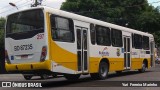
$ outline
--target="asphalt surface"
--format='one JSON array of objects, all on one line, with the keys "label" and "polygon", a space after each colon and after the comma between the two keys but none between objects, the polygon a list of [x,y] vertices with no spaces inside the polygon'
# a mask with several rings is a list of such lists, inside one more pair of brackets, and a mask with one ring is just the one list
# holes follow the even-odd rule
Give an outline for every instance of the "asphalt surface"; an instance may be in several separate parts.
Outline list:
[{"label": "asphalt surface", "polygon": [[124,87],[123,88],[122,83],[145,83],[143,82],[151,83],[155,81],[157,82],[155,83],[160,83],[160,65],[156,65],[156,67],[148,70],[144,73],[139,73],[138,71],[134,71],[124,72],[121,74],[117,74],[113,72],[109,73],[109,75],[107,79],[103,80],[95,80],[91,79],[89,75],[82,75],[78,81],[67,81],[63,76],[59,76],[56,78],[49,77],[48,79],[42,80],[37,76],[33,77],[32,80],[26,81],[21,74],[0,74],[0,81],[4,81],[19,82],[28,82],[26,83],[35,82],[42,83],[43,88],[0,88],[0,90],[4,90],[25,89],[44,89],[51,90],[49,89],[60,90],[75,90],[73,89],[82,90],[118,90],[128,90],[132,89],[133,90],[160,90],[160,87]]}]

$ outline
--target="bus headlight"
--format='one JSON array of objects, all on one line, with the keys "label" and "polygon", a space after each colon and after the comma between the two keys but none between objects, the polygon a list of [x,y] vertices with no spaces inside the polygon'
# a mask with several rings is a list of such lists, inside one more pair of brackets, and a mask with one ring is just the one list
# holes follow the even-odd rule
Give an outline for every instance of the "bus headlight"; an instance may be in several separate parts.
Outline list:
[{"label": "bus headlight", "polygon": [[48,47],[44,46],[42,48],[40,61],[43,62],[45,59],[47,55],[47,48]]}]

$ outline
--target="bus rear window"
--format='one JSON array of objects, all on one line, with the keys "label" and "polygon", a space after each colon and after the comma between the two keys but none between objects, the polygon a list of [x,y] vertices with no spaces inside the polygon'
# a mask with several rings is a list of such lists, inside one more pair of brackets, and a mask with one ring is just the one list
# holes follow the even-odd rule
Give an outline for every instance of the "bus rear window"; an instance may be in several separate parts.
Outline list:
[{"label": "bus rear window", "polygon": [[[25,33],[25,35],[28,31],[28,33],[32,33],[36,34],[37,33],[44,32],[44,15],[42,10],[40,9],[36,9],[34,10],[30,10],[16,13],[9,16],[8,15],[6,30],[6,34],[7,38],[9,35],[9,37],[11,36],[12,38],[13,34],[17,34],[18,32],[18,34]],[[29,35],[32,36],[32,35],[33,34]]]}]

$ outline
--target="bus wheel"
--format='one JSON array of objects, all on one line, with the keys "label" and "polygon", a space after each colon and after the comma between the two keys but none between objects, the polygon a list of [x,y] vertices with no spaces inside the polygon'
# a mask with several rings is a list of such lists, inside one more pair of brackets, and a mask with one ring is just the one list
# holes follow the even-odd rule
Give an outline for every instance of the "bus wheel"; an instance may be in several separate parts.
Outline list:
[{"label": "bus wheel", "polygon": [[80,76],[80,74],[75,74],[77,75],[71,74],[64,74],[64,77],[68,80],[73,81],[74,80],[78,80]]},{"label": "bus wheel", "polygon": [[23,77],[27,80],[31,80],[32,76],[30,75],[23,75]]},{"label": "bus wheel", "polygon": [[109,71],[108,64],[105,62],[101,62],[99,66],[99,70],[98,73],[92,73],[90,74],[93,79],[97,79],[102,80],[106,79],[108,75],[108,69]]},{"label": "bus wheel", "polygon": [[146,64],[147,63],[143,62],[142,67],[143,68],[139,69],[137,70],[142,73],[146,71]]},{"label": "bus wheel", "polygon": [[55,73],[53,73],[52,76],[53,78],[57,78],[57,74]]},{"label": "bus wheel", "polygon": [[47,79],[49,76],[47,74],[43,74],[39,77],[41,77],[41,79]]}]

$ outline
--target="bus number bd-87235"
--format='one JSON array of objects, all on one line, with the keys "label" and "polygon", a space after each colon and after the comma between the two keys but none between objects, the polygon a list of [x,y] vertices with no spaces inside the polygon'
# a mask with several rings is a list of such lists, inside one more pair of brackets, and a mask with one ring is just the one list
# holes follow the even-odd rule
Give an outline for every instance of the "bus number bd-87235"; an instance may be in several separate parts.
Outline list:
[{"label": "bus number bd-87235", "polygon": [[33,49],[33,45],[31,44],[26,44],[28,45],[24,45],[14,46],[14,51],[20,51],[25,50],[29,50]]}]

